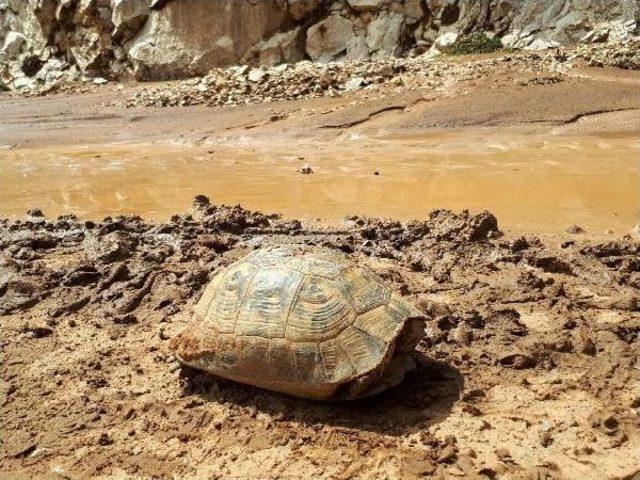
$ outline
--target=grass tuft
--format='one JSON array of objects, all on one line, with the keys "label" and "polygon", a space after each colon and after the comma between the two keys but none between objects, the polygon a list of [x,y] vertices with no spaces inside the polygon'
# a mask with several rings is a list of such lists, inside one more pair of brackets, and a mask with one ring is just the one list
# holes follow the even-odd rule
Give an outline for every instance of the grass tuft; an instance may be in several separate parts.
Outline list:
[{"label": "grass tuft", "polygon": [[461,55],[470,54],[489,53],[504,49],[500,38],[496,37],[490,38],[483,32],[476,32],[468,36],[458,40],[451,45],[442,49],[443,53],[450,55]]}]

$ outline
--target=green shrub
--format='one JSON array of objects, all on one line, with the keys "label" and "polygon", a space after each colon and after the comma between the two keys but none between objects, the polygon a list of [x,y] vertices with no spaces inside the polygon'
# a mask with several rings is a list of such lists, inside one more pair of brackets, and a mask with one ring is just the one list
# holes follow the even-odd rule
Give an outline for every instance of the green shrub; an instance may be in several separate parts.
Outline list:
[{"label": "green shrub", "polygon": [[503,48],[501,40],[497,37],[490,38],[483,32],[476,32],[468,36],[458,40],[451,45],[442,49],[443,52],[450,55],[455,55],[474,54],[494,52]]}]

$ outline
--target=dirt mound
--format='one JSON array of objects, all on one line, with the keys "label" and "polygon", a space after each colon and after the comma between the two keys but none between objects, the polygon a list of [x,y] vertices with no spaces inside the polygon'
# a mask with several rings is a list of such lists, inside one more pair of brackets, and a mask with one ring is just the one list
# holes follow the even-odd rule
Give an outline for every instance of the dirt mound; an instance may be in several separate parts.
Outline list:
[{"label": "dirt mound", "polygon": [[[81,221],[69,215],[53,219],[33,213],[21,220],[0,220],[0,326],[3,352],[2,473],[8,478],[59,475],[71,478],[132,476],[201,478],[302,476],[317,478],[415,478],[433,475],[488,478],[583,478],[587,476],[630,478],[640,470],[635,453],[640,447],[640,400],[638,364],[640,244],[624,239],[608,244],[590,244],[586,236],[564,245],[545,245],[539,238],[501,238],[494,215],[435,211],[422,221],[407,224],[354,217],[341,229],[309,225],[235,207],[218,206],[199,196],[191,211],[163,223],[149,223],[137,217],[106,218],[101,222]],[[190,311],[213,272],[256,248],[285,243],[332,248],[348,253],[354,261],[373,269],[421,308],[430,318],[426,336],[419,346],[418,370],[399,387],[378,397],[352,403],[317,404],[227,382],[180,366],[169,352],[168,341],[184,328]]]}]

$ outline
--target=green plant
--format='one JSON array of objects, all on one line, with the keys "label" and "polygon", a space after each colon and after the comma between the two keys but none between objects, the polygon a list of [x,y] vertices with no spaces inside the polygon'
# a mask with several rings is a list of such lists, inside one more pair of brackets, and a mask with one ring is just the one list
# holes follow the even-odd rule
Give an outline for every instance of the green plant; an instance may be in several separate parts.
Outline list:
[{"label": "green plant", "polygon": [[474,54],[494,52],[503,48],[500,38],[487,36],[484,32],[477,32],[458,40],[451,45],[442,49],[443,52],[450,55],[455,55]]}]

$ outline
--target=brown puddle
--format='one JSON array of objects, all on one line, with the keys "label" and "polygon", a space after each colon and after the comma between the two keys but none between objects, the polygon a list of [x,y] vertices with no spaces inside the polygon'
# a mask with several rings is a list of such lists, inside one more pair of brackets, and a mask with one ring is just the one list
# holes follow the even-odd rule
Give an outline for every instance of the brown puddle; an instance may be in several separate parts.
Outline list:
[{"label": "brown puddle", "polygon": [[[280,212],[289,217],[337,221],[352,213],[406,219],[423,217],[427,211],[437,208],[492,210],[504,228],[547,233],[559,232],[576,223],[592,233],[626,233],[640,221],[640,140],[630,136],[563,136],[473,131],[429,134],[416,137],[372,138],[347,137],[331,142],[286,141],[270,144],[245,141],[200,147],[165,144],[87,146],[29,150],[0,150],[0,215],[20,215],[36,205],[50,215],[70,213],[93,218],[121,214],[135,214],[160,220],[185,209],[195,194],[204,193],[217,203],[237,204],[267,212]],[[304,164],[310,164],[315,174],[303,175],[296,171]]]}]

